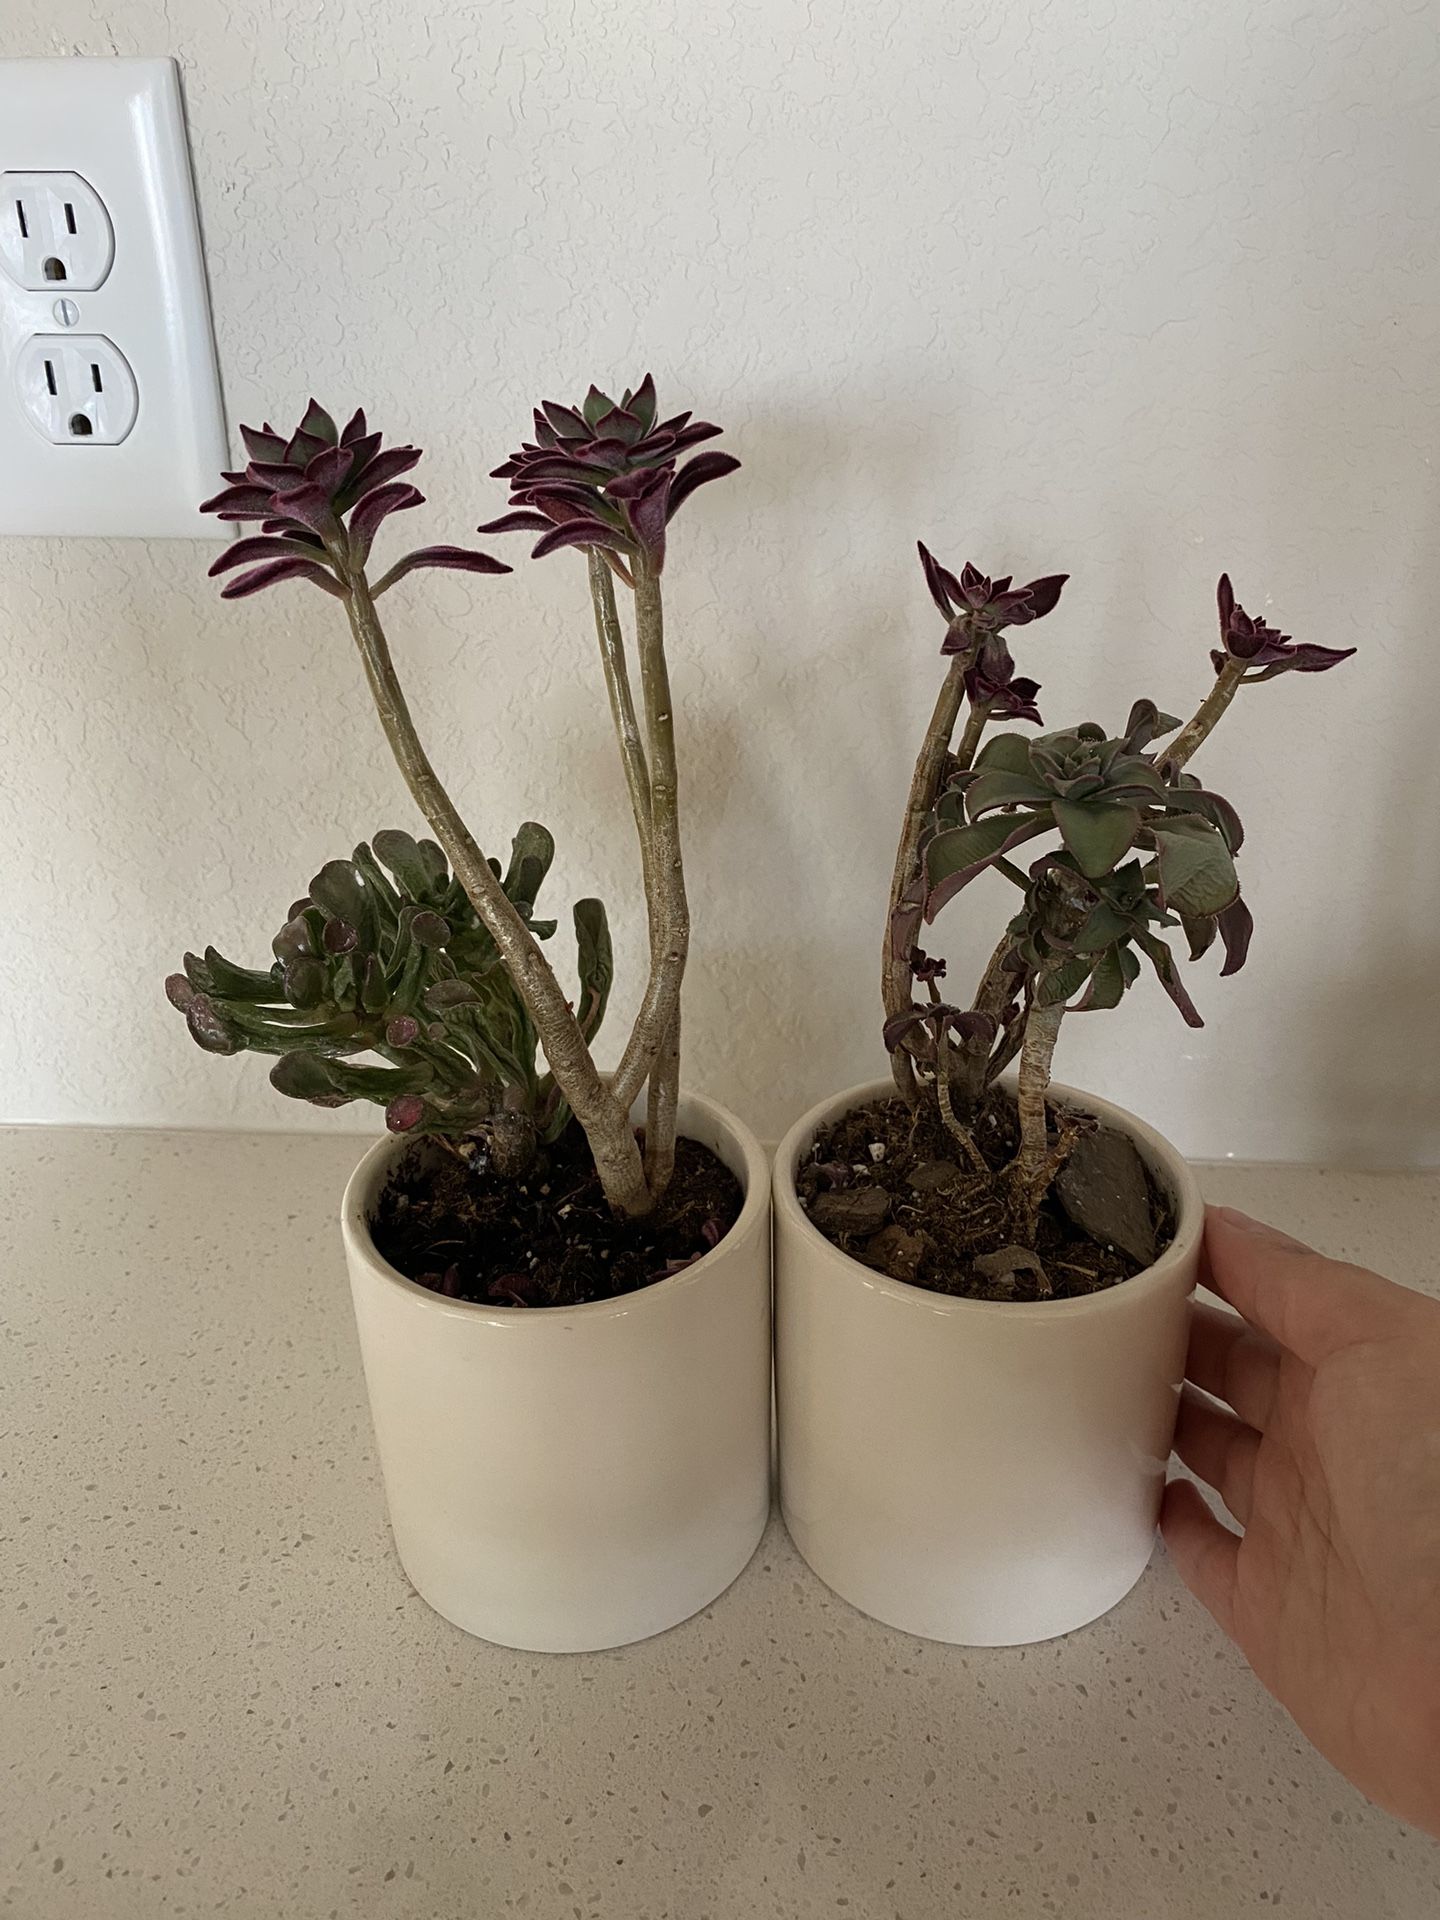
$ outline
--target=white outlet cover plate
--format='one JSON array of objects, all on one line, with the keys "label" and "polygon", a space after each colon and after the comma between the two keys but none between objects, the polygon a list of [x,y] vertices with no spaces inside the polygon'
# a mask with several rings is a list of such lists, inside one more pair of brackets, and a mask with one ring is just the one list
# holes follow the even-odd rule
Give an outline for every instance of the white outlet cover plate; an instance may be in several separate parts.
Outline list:
[{"label": "white outlet cover plate", "polygon": [[[0,534],[231,538],[233,529],[198,512],[198,503],[220,489],[219,472],[230,464],[178,70],[172,59],[78,57],[0,61],[0,172],[74,172],[92,185],[107,209],[115,234],[114,264],[97,290],[25,292],[0,272]],[[49,444],[20,401],[19,374],[28,340],[62,332],[68,324],[77,333],[113,340],[134,373],[140,399],[135,425],[120,444]],[[74,318],[59,311],[63,301],[73,302]]]}]

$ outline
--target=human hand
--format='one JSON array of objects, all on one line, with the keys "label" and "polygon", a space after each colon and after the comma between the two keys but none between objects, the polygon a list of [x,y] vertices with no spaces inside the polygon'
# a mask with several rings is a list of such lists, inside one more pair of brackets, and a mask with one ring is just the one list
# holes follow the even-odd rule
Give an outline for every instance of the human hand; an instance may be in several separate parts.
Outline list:
[{"label": "human hand", "polygon": [[1269,1227],[1227,1209],[1209,1210],[1203,1279],[1244,1317],[1197,1306],[1174,1446],[1181,1460],[1216,1491],[1245,1531],[1239,1538],[1212,1515],[1194,1485],[1174,1480],[1166,1490],[1160,1525],[1180,1574],[1319,1751],[1369,1797],[1402,1818],[1440,1836],[1440,1304],[1356,1266],[1330,1260]]}]

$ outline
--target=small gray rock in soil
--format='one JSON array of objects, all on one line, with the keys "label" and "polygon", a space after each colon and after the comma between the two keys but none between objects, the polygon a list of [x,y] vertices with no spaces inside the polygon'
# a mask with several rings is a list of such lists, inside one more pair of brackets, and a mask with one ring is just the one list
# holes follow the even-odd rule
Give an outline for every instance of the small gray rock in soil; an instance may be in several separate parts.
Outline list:
[{"label": "small gray rock in soil", "polygon": [[909,1184],[915,1191],[928,1192],[939,1191],[950,1186],[961,1177],[961,1168],[953,1162],[941,1160],[924,1161],[916,1166],[909,1175]]},{"label": "small gray rock in soil", "polygon": [[810,1217],[817,1227],[828,1233],[869,1235],[878,1230],[888,1218],[890,1203],[888,1195],[881,1188],[861,1187],[818,1195],[811,1204]]},{"label": "small gray rock in soil", "polygon": [[894,1224],[885,1227],[866,1242],[862,1250],[862,1256],[866,1263],[884,1272],[890,1277],[904,1282],[913,1283],[920,1264],[931,1245],[927,1235],[907,1231]]},{"label": "small gray rock in soil", "polygon": [[1081,1136],[1054,1182],[1054,1194],[1072,1221],[1099,1242],[1111,1244],[1145,1267],[1156,1258],[1156,1234],[1145,1171],[1138,1152],[1128,1136],[1113,1130],[1099,1128]]},{"label": "small gray rock in soil", "polygon": [[1043,1295],[1053,1294],[1053,1286],[1039,1257],[1032,1250],[1013,1244],[993,1253],[975,1256],[973,1264],[983,1277],[996,1283],[1009,1279],[1013,1282],[1016,1273],[1026,1272],[1034,1276]]}]

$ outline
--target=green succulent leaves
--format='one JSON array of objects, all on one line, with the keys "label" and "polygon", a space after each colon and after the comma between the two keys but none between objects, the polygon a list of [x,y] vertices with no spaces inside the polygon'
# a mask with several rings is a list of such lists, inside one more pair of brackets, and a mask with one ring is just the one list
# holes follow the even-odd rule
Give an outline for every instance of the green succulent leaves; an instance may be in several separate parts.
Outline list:
[{"label": "green succulent leaves", "polygon": [[[1019,734],[997,734],[980,751],[972,769],[958,773],[936,804],[925,849],[926,921],[983,871],[996,866],[1025,891],[1025,907],[1011,924],[1016,966],[1030,979],[1036,1005],[1074,1004],[1076,1012],[1115,1007],[1148,962],[1188,1022],[1200,1024],[1161,931],[1182,925],[1195,958],[1220,934],[1226,945],[1226,973],[1243,964],[1252,922],[1241,900],[1234,856],[1244,839],[1240,822],[1229,804],[1184,773],[1166,775],[1146,748],[1180,723],[1139,701],[1119,737],[1090,724],[1029,739]],[[1020,847],[1049,835],[1052,847],[1023,872],[1010,858]]]},{"label": "green succulent leaves", "polygon": [[[391,1128],[463,1136],[505,1104],[528,1112],[540,1133],[553,1138],[570,1117],[550,1077],[537,1071],[535,1030],[493,943],[437,844],[400,830],[385,830],[319,870],[273,940],[274,963],[266,972],[243,968],[209,947],[165,983],[200,1047],[219,1054],[248,1051],[278,1055],[271,1083],[287,1096],[327,1108],[362,1099],[384,1105]],[[605,909],[598,900],[582,900],[574,908],[580,986],[579,1013],[587,1041],[600,1029],[614,973]],[[502,886],[537,940],[552,937],[557,923],[534,918],[535,902],[554,858],[554,839],[542,825],[528,821],[517,831]]]}]

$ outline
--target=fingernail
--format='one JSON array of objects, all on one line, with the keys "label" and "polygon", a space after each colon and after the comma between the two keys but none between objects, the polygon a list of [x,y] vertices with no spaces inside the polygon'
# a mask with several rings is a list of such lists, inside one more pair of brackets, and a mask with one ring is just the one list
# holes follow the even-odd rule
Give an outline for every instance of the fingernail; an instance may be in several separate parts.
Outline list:
[{"label": "fingernail", "polygon": [[1276,1248],[1285,1247],[1304,1252],[1310,1251],[1306,1244],[1283,1230],[1233,1208],[1218,1206],[1210,1210],[1232,1231],[1252,1238],[1263,1239]]}]

